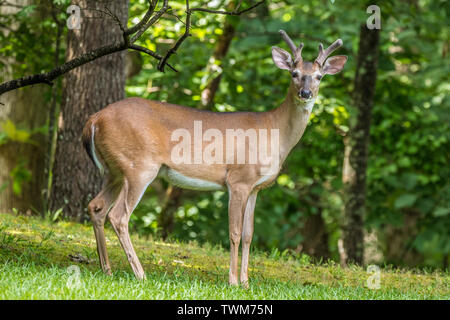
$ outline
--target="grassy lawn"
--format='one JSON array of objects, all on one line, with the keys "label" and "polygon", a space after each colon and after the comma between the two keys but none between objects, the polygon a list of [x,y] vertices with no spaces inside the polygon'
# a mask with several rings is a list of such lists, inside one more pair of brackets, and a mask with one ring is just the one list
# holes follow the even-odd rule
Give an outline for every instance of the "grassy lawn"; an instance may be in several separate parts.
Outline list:
[{"label": "grassy lawn", "polygon": [[97,259],[96,244],[91,224],[85,225],[67,222],[52,223],[38,218],[0,214],[0,299],[450,299],[449,289],[450,277],[448,272],[427,272],[415,270],[381,269],[380,289],[369,289],[366,283],[370,274],[365,269],[355,266],[344,268],[332,263],[318,265],[310,263],[307,257],[282,257],[261,252],[253,252],[251,256],[250,275],[250,289],[227,286],[229,254],[226,249],[208,244],[201,246],[195,243],[169,243],[133,236],[132,240],[141,262],[147,274],[147,281],[141,282],[136,280],[114,233],[107,227],[106,235],[113,276],[102,275]]}]

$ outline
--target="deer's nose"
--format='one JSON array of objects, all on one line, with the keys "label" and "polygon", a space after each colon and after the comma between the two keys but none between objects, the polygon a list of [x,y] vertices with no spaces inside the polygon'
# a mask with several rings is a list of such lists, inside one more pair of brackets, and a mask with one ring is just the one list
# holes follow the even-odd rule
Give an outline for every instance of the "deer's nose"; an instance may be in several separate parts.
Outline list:
[{"label": "deer's nose", "polygon": [[312,96],[312,92],[309,90],[302,89],[300,92],[300,96],[305,99],[310,99]]}]

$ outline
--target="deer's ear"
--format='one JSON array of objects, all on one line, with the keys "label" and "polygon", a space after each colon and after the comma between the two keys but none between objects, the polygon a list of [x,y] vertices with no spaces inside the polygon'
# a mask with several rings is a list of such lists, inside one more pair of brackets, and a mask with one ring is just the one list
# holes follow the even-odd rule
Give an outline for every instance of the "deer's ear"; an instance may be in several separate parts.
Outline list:
[{"label": "deer's ear", "polygon": [[291,70],[293,67],[293,61],[289,53],[286,51],[278,47],[272,47],[272,57],[275,64],[278,68],[287,70]]},{"label": "deer's ear", "polygon": [[323,68],[323,72],[326,74],[335,74],[341,71],[347,61],[347,56],[339,55],[328,58],[325,62]]}]

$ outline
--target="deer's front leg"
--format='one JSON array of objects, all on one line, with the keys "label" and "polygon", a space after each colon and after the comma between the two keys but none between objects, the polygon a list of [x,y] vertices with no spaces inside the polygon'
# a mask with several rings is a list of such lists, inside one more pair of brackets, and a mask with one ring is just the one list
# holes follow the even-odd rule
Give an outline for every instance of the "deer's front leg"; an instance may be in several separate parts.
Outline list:
[{"label": "deer's front leg", "polygon": [[244,212],[248,197],[249,197],[249,189],[244,185],[229,185],[229,208],[228,206],[229,223],[230,257],[229,285],[238,285],[238,254],[242,231],[243,219]]},{"label": "deer's front leg", "polygon": [[257,192],[252,192],[248,199],[245,210],[244,216],[242,236],[242,256],[241,269],[240,280],[242,285],[246,288],[248,288],[248,273],[249,255],[250,247],[252,240],[254,228],[254,212],[257,195]]}]

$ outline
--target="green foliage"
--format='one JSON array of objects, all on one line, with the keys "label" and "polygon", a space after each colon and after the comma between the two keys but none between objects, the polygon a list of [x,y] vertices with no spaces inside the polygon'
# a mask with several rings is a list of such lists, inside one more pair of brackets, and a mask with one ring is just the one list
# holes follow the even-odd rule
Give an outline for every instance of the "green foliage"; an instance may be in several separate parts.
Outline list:
[{"label": "green foliage", "polygon": [[[331,256],[337,261],[342,209],[342,166],[344,154],[343,138],[348,130],[352,113],[351,100],[358,48],[359,28],[367,19],[366,2],[321,0],[271,1],[267,10],[260,8],[242,17],[228,17],[203,13],[194,13],[191,35],[169,61],[181,72],[157,72],[154,58],[142,54],[143,70],[127,82],[127,96],[136,96],[194,107],[199,105],[201,92],[212,78],[222,73],[221,84],[215,100],[215,111],[266,111],[278,106],[284,98],[290,79],[289,74],[274,67],[269,48],[274,45],[286,48],[278,33],[279,28],[286,30],[296,43],[304,42],[303,57],[311,62],[316,56],[318,43],[328,44],[340,37],[344,43],[338,54],[346,54],[350,58],[342,73],[323,78],[318,100],[303,138],[287,159],[280,176],[271,188],[260,192],[256,206],[254,247],[272,252],[292,252],[306,239],[301,230],[307,218],[320,213],[325,222]],[[385,254],[392,241],[387,230],[406,230],[410,217],[414,217],[414,228],[401,239],[402,246],[398,251],[416,254],[420,265],[439,267],[444,265],[450,251],[450,171],[449,166],[450,122],[448,45],[449,29],[445,23],[449,17],[448,1],[442,0],[425,0],[414,2],[388,0],[380,3],[382,18],[381,46],[377,82],[377,91],[372,121],[367,178],[367,212],[365,224],[367,230],[376,230]],[[35,1],[36,5],[26,6],[12,14],[0,16],[0,68],[12,68],[14,78],[50,69],[54,62],[54,42],[58,26],[49,13],[48,1]],[[182,240],[228,244],[227,213],[227,196],[225,192],[203,193],[197,192],[185,197],[175,213],[175,228],[171,238]],[[170,1],[172,11],[138,40],[138,44],[164,54],[184,31],[184,1]],[[161,212],[161,191],[150,187],[132,217],[132,228],[146,236],[158,233],[157,215]],[[213,68],[206,68],[222,31],[225,19],[236,27],[236,33],[226,58],[220,61],[212,61]],[[10,141],[32,143],[33,130],[20,129],[13,122],[4,122],[0,134],[0,145]],[[129,26],[142,16],[149,5],[143,0],[131,0]],[[16,192],[29,177],[25,160],[11,173],[17,179]],[[64,24],[69,0],[55,0],[58,20]],[[386,262],[398,265],[413,263],[402,259],[386,256]],[[205,5],[205,1],[190,1],[192,7]],[[3,57],[10,57],[18,63],[10,66]],[[219,1],[216,9],[225,7],[230,1]],[[66,41],[62,41],[59,56],[63,57]],[[2,71],[0,81],[5,79]]]},{"label": "green foliage", "polygon": [[22,192],[22,187],[24,183],[30,181],[31,179],[31,173],[26,167],[26,159],[22,158],[17,165],[10,173],[13,182],[12,187],[13,191],[16,195],[20,195]]},{"label": "green foliage", "polygon": [[[25,143],[35,144],[37,143],[30,138],[36,133],[46,133],[46,127],[38,128],[31,130],[18,128],[11,120],[8,119],[0,124],[0,146],[10,143]],[[19,156],[17,163],[9,174],[12,183],[11,186],[13,191],[16,195],[20,195],[22,192],[23,185],[32,180],[32,173],[27,167],[29,160],[21,156]],[[0,188],[0,193],[9,185],[9,181],[5,181]]]},{"label": "green foliage", "polygon": [[25,143],[25,142],[29,142],[30,134],[27,130],[19,129],[17,129],[15,125],[12,121],[8,119],[8,120],[4,122],[1,126],[2,130],[0,133],[0,145],[6,143],[8,140],[13,141]]},{"label": "green foliage", "polygon": [[[13,59],[0,59],[0,69],[7,69],[12,71],[12,77],[17,78],[52,69],[54,65],[54,47],[57,30],[57,24],[50,13],[52,6],[55,5],[55,17],[64,24],[66,17],[65,8],[70,4],[69,0],[37,0],[30,4],[25,5],[19,4],[12,10],[10,6],[5,5],[9,11],[8,14],[0,14],[0,57],[7,57]],[[6,81],[5,77],[10,73],[0,72],[0,82]],[[65,46],[61,46],[59,54],[63,55]],[[50,5],[51,1],[55,4]]]},{"label": "green foliage", "polygon": [[[50,12],[51,8],[55,5],[55,18],[64,24],[66,15],[63,9],[69,4],[70,0],[36,0],[26,4],[22,2],[16,3],[3,3],[0,18],[0,82],[33,74],[52,69],[54,65],[55,47],[55,40],[57,32],[57,24]],[[28,128],[21,128],[19,124],[15,123],[9,119],[3,120],[0,124],[0,146],[8,144],[15,146],[21,143],[33,144],[39,147],[45,148],[33,139],[34,135],[38,133],[46,135],[48,130],[47,126]],[[18,155],[16,165],[9,174],[11,181],[3,182],[0,187],[0,193],[9,186],[17,196],[22,193],[24,184],[33,180],[33,175],[40,175],[40,172],[31,172],[28,167],[28,159]],[[61,57],[64,53],[64,42],[63,42],[58,53]],[[43,94],[49,98],[50,90],[44,90]],[[8,150],[9,146],[4,146],[1,151]],[[32,101],[30,101],[30,109],[32,106]],[[6,107],[0,104],[0,108]]]},{"label": "green foliage", "polygon": [[33,144],[37,144],[31,138],[33,135],[38,133],[45,134],[47,133],[47,126],[40,127],[31,129],[20,128],[13,122],[9,119],[8,119],[0,124],[0,146],[9,142],[28,143]]}]

